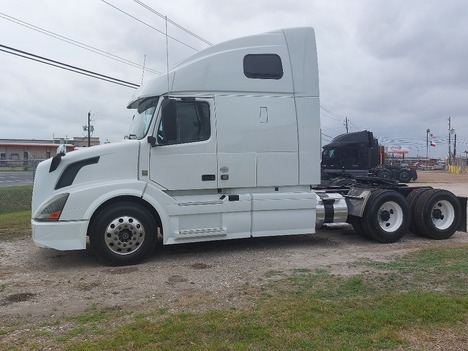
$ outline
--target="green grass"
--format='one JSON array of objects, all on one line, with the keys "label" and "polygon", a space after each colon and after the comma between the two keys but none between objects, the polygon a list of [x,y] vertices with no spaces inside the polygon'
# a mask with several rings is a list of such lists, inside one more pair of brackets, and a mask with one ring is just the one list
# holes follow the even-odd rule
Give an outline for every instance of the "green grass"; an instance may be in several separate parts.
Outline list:
[{"label": "green grass", "polygon": [[31,225],[30,227],[32,186],[19,186],[17,187],[0,187],[0,240],[12,240],[25,237],[31,235]]},{"label": "green grass", "polygon": [[23,238],[31,235],[31,227],[30,223],[31,211],[23,211],[21,212],[2,214],[0,216],[0,241],[7,240],[13,240]]},{"label": "green grass", "polygon": [[[468,274],[466,270],[468,259],[466,252],[468,245],[452,248],[422,250],[386,263],[369,261],[364,262],[374,270],[348,277],[336,276],[323,269],[316,270],[298,269],[289,272],[273,271],[265,273],[262,293],[257,291],[253,304],[245,308],[228,308],[194,312],[186,311],[174,312],[150,303],[137,312],[119,309],[101,309],[93,305],[88,312],[75,316],[64,317],[60,323],[73,326],[57,337],[47,335],[22,341],[24,346],[40,344],[46,338],[50,344],[59,343],[64,350],[82,351],[87,350],[323,350],[386,350],[409,348],[411,341],[407,337],[410,328],[412,338],[424,338],[431,335],[428,342],[438,342],[424,347],[429,350],[444,340],[443,331],[458,336],[461,341],[468,331]],[[457,279],[450,282],[450,289],[441,289],[439,280],[433,281],[436,273],[440,275],[457,275]],[[419,275],[405,275],[415,270],[420,270]],[[433,335],[439,335],[441,339],[435,340]],[[408,279],[415,280],[408,286]]]},{"label": "green grass", "polygon": [[30,210],[31,206],[32,186],[18,186],[16,187],[0,187],[0,215],[4,214]]},{"label": "green grass", "polygon": [[[407,326],[426,328],[466,321],[468,306],[468,297],[449,297],[430,292],[419,292],[400,294],[390,294],[380,292],[371,298],[363,298],[359,295],[344,299],[326,300],[312,293],[299,298],[294,296],[277,296],[270,300],[258,303],[254,308],[247,310],[232,310],[212,311],[204,313],[179,313],[160,321],[154,321],[149,319],[130,322],[102,336],[86,342],[81,342],[69,346],[68,350],[129,350],[133,349],[156,350],[358,350],[392,349],[407,343],[398,333]],[[344,279],[341,284],[346,285],[348,280]],[[353,290],[348,295],[353,295]]]},{"label": "green grass", "polygon": [[[466,294],[468,290],[468,249],[467,244],[456,247],[420,250],[390,262],[372,261],[361,261],[356,264],[372,267],[384,271],[385,282],[388,290],[391,284],[389,280],[393,278],[393,288],[398,289],[402,284],[407,289],[423,289],[429,284],[433,290],[450,292],[452,294]],[[465,282],[467,285],[459,284]]]}]

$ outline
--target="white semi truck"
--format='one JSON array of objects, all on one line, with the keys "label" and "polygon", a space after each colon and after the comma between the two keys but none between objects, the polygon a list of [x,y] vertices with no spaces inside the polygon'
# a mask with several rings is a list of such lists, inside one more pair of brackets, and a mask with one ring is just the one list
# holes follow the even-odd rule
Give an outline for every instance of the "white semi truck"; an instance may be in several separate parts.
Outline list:
[{"label": "white semi truck", "polygon": [[35,177],[32,202],[32,232],[35,245],[62,250],[86,249],[88,243],[97,256],[111,264],[134,264],[148,256],[154,250],[158,235],[162,235],[164,245],[256,237],[310,234],[325,223],[348,222],[360,233],[381,242],[395,242],[409,230],[437,239],[449,238],[456,230],[466,230],[466,200],[446,191],[428,188],[413,188],[385,183],[377,186],[373,180],[345,189],[320,188],[321,159],[319,82],[315,36],[313,28],[291,28],[232,40],[208,48],[180,63],[165,75],[153,79],[136,91],[127,107],[136,111],[127,140],[58,155],[39,164]]}]

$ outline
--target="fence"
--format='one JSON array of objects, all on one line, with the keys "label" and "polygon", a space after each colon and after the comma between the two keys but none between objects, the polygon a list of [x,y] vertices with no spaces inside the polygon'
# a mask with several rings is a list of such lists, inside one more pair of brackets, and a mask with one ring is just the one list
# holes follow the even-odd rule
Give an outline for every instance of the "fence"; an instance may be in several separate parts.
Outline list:
[{"label": "fence", "polygon": [[468,173],[468,166],[467,164],[468,160],[465,158],[457,158],[452,160],[452,165],[450,165],[448,166],[448,170],[450,173],[459,174],[464,174]]},{"label": "fence", "polygon": [[23,180],[27,180],[29,177],[31,182],[35,179],[35,172],[38,164],[44,160],[40,159],[14,160],[10,160],[2,159],[0,162],[0,174],[4,174],[4,178],[9,173],[15,173],[19,172],[24,173],[21,177]]},{"label": "fence", "polygon": [[38,164],[42,161],[44,160],[40,159],[36,159],[18,160],[9,160],[3,159],[1,160],[0,161],[0,172],[3,171],[34,171],[37,167]]}]

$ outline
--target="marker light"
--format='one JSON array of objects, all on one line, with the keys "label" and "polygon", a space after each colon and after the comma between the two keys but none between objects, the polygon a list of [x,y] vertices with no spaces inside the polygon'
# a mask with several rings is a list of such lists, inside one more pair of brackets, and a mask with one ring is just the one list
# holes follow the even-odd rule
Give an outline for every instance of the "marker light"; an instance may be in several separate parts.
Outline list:
[{"label": "marker light", "polygon": [[34,219],[38,221],[58,221],[70,193],[63,193],[54,196],[41,206],[38,211]]}]

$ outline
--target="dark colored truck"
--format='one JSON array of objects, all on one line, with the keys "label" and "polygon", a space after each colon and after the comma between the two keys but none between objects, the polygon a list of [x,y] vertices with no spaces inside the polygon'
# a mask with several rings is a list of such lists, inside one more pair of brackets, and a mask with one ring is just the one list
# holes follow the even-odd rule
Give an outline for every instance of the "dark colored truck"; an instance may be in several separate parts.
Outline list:
[{"label": "dark colored truck", "polygon": [[322,154],[322,181],[329,181],[338,177],[342,178],[371,177],[390,179],[403,183],[407,183],[417,179],[417,175],[416,170],[408,167],[404,167],[397,165],[386,165],[384,147],[379,145],[377,140],[369,130],[343,134],[334,138],[331,143],[324,146]]}]

